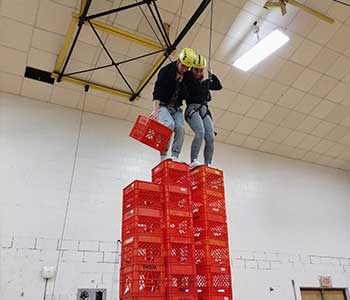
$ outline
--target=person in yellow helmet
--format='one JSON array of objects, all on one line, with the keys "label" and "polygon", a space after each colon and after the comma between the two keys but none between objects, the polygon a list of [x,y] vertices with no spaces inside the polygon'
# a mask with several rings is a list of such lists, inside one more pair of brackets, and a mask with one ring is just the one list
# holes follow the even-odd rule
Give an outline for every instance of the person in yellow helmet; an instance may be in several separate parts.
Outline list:
[{"label": "person in yellow helmet", "polygon": [[206,67],[206,59],[201,55],[197,54],[194,60],[192,70],[191,72],[186,73],[184,81],[188,88],[189,94],[186,100],[187,108],[186,106],[185,117],[186,121],[193,131],[195,135],[191,147],[191,162],[190,167],[193,168],[201,164],[198,157],[203,140],[205,140],[204,157],[205,164],[209,166],[211,165],[214,151],[214,139],[215,133],[211,115],[208,106],[208,102],[212,100],[210,90],[221,90],[222,86],[218,77],[210,72],[208,72],[209,75],[207,79],[204,78],[204,71]]},{"label": "person in yellow helmet", "polygon": [[[184,140],[184,119],[181,107],[185,98],[186,100],[188,92],[184,83],[183,82],[184,75],[192,67],[195,56],[193,49],[185,48],[180,51],[177,61],[176,61],[169,64],[160,69],[154,88],[153,95],[153,110],[149,117],[157,120],[174,131],[174,138],[171,150],[171,159],[177,160],[182,148]],[[167,158],[168,146],[165,152],[161,153],[161,161]]]}]

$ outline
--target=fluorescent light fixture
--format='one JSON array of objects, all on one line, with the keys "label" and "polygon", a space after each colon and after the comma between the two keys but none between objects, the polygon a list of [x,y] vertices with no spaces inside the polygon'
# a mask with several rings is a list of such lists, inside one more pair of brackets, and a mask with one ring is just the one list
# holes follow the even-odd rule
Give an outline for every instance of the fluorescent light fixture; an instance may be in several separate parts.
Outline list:
[{"label": "fluorescent light fixture", "polygon": [[262,40],[260,41],[252,48],[246,53],[234,62],[234,66],[244,71],[247,71],[259,63],[277,50],[282,46],[289,41],[289,37],[283,34],[280,30],[275,30],[267,36]]}]

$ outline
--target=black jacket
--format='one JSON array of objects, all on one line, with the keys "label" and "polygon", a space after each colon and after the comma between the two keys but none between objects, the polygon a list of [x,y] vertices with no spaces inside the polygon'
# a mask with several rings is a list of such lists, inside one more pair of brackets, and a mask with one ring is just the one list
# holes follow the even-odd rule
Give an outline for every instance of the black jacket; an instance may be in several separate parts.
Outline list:
[{"label": "black jacket", "polygon": [[182,101],[188,97],[188,93],[183,81],[177,81],[176,79],[177,71],[177,67],[176,62],[173,62],[160,69],[154,88],[153,95],[153,100],[160,100],[162,103],[167,104],[171,101],[175,94],[177,83],[179,89],[178,94],[176,98],[177,106],[182,106]]},{"label": "black jacket", "polygon": [[210,79],[203,80],[201,81],[194,78],[192,72],[186,72],[184,80],[188,90],[189,95],[186,99],[186,104],[204,104],[210,101],[212,98],[209,90],[221,90],[223,87],[220,81],[216,75],[212,74]]}]

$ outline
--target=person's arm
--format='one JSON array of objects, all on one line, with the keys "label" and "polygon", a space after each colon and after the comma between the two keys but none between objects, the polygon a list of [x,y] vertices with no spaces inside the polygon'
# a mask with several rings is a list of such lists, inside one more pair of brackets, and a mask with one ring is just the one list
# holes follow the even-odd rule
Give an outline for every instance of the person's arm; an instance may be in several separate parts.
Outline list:
[{"label": "person's arm", "polygon": [[211,79],[209,87],[210,90],[221,90],[223,87],[219,79],[215,74],[211,74]]},{"label": "person's arm", "polygon": [[153,102],[152,104],[153,108],[151,113],[150,116],[151,119],[158,119],[159,112],[160,108],[160,104],[162,97],[164,93],[164,88],[167,81],[166,78],[166,73],[165,69],[161,69],[158,74],[157,80],[155,83],[153,94]]}]

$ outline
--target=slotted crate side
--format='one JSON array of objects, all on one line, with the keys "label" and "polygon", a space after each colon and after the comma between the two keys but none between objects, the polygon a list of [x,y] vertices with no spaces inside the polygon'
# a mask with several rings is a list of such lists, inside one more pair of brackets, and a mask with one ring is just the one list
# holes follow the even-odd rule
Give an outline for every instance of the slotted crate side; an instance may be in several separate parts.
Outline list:
[{"label": "slotted crate side", "polygon": [[195,217],[193,220],[193,225],[194,239],[197,240],[204,240],[213,239],[225,241],[228,241],[228,232],[227,223],[222,221],[223,220],[208,219],[204,217]]},{"label": "slotted crate side", "polygon": [[164,207],[167,213],[169,214],[176,213],[180,212],[191,213],[192,208],[191,193],[190,189],[187,187],[172,185],[165,184],[164,186],[163,184],[163,193]]},{"label": "slotted crate side", "polygon": [[129,135],[131,137],[161,152],[165,151],[166,148],[170,140],[173,131],[169,128],[158,122],[145,116],[139,115]]},{"label": "slotted crate side", "polygon": [[193,220],[192,216],[190,212],[186,213],[185,212],[181,212],[177,215],[173,214],[168,214],[168,212],[165,212],[165,216],[164,218],[165,222],[164,227],[164,233],[166,237],[188,237],[193,238]]},{"label": "slotted crate side", "polygon": [[134,215],[130,217],[125,219],[122,223],[122,238],[123,240],[127,239],[131,237],[142,236],[154,236],[158,237],[162,235],[162,210],[158,210],[159,212],[152,213],[149,215]]},{"label": "slotted crate side", "polygon": [[229,249],[228,241],[212,240],[203,240],[195,241],[195,262],[198,266],[201,265],[230,266],[230,262]]},{"label": "slotted crate side", "polygon": [[131,266],[120,269],[120,288],[119,290],[120,298],[141,296],[148,297],[165,297],[165,274],[164,267],[155,265],[147,264],[136,264]]},{"label": "slotted crate side", "polygon": [[174,238],[174,240],[170,237],[166,239],[164,249],[165,247],[165,260],[167,265],[185,265],[194,264],[194,247],[193,238]]},{"label": "slotted crate side", "polygon": [[223,171],[221,170],[205,166],[200,166],[195,168],[190,171],[190,180],[191,188],[194,190],[200,187],[219,192],[224,193],[224,180]]},{"label": "slotted crate side", "polygon": [[224,217],[226,220],[226,204],[224,194],[219,192],[208,190],[205,188],[200,187],[197,189],[192,191],[191,197],[192,203],[192,211],[194,216],[201,216],[205,214],[211,214]]},{"label": "slotted crate side", "polygon": [[188,164],[184,163],[176,162],[170,160],[166,160],[155,166],[152,170],[152,182],[159,184],[163,184],[176,185],[184,187],[190,187],[189,174],[189,168]]},{"label": "slotted crate side", "polygon": [[143,181],[136,180],[123,189],[123,213],[132,209],[139,208],[151,208],[162,209],[162,187],[154,183]]},{"label": "slotted crate side", "polygon": [[171,273],[167,272],[166,289],[167,296],[168,295],[197,295],[196,278],[196,274],[192,273],[188,274],[180,273],[181,274]]},{"label": "slotted crate side", "polygon": [[136,263],[140,264],[143,263],[162,265],[164,264],[164,246],[163,241],[161,237],[142,236],[138,237],[132,237],[123,241],[122,245],[121,262],[122,268]]},{"label": "slotted crate side", "polygon": [[232,295],[232,286],[231,271],[230,267],[198,266],[197,269],[197,286],[199,295],[218,295],[216,296],[225,295]]}]

